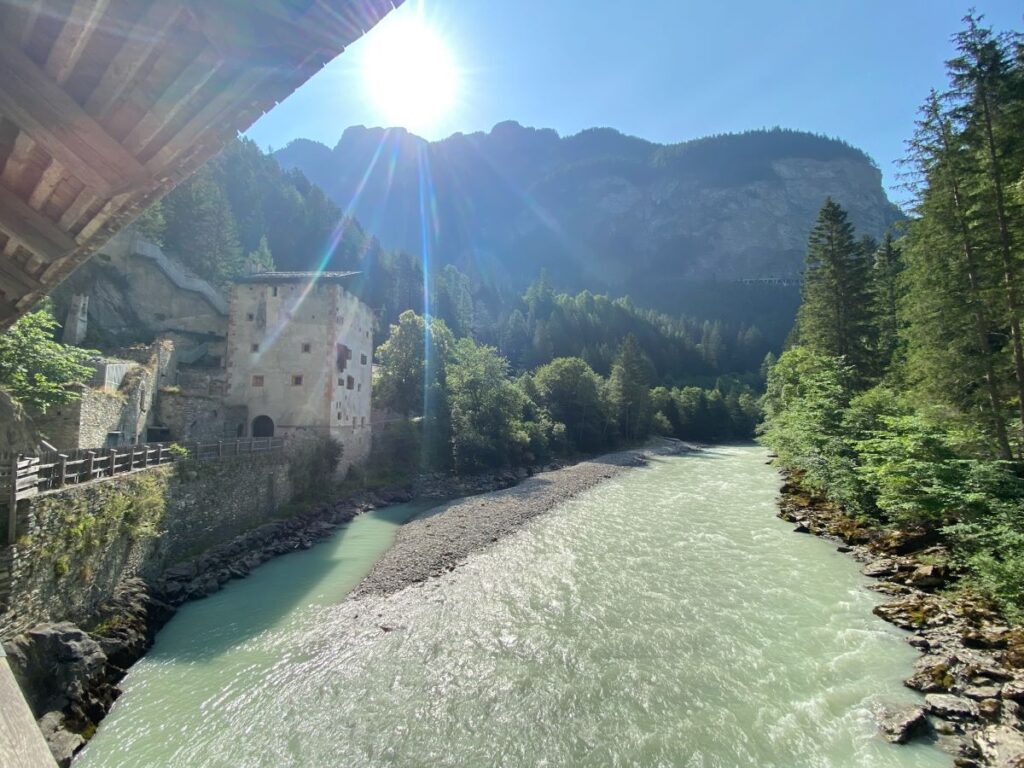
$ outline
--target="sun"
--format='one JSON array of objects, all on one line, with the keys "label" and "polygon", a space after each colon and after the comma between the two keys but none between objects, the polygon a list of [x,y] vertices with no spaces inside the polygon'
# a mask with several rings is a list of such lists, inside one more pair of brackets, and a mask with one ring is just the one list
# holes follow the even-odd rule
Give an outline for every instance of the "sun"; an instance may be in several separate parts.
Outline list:
[{"label": "sun", "polygon": [[362,65],[363,83],[369,98],[382,121],[388,126],[402,126],[414,132],[430,133],[454,108],[459,88],[459,75],[450,48],[420,14],[397,15],[367,35]]}]

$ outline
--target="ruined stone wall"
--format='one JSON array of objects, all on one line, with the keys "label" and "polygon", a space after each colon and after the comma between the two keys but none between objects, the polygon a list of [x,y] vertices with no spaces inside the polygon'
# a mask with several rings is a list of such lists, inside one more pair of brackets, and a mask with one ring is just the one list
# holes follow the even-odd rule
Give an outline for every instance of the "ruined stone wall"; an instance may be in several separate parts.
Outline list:
[{"label": "ruined stone wall", "polygon": [[221,397],[189,393],[171,390],[160,390],[157,400],[156,421],[168,429],[172,440],[182,442],[233,439],[241,435],[247,423],[247,409],[243,406],[226,406]]},{"label": "ruined stone wall", "polygon": [[[150,347],[138,350],[138,355],[146,363],[105,361],[98,367],[94,386],[81,387],[79,400],[34,415],[35,423],[48,441],[60,450],[91,449],[147,442],[147,427],[154,423],[154,404],[157,388],[174,379],[176,366],[174,345],[169,340],[160,340]],[[118,441],[108,442],[109,433],[119,433]],[[116,382],[116,388],[105,385]]]},{"label": "ruined stone wall", "polygon": [[136,576],[153,579],[171,565],[194,556],[246,530],[274,519],[293,496],[287,457],[282,453],[204,462],[182,462],[48,493],[19,502],[15,545],[0,544],[0,638],[8,637],[39,622],[67,620],[87,623],[99,605],[110,597],[120,580]]}]

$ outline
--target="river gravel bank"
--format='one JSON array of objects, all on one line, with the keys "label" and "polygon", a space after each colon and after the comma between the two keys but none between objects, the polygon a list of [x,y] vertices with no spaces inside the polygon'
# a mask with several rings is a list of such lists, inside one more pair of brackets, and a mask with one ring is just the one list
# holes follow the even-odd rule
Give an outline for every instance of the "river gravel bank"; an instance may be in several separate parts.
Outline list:
[{"label": "river gravel bank", "polygon": [[562,468],[537,474],[512,487],[479,496],[461,499],[441,506],[401,527],[393,545],[351,594],[351,598],[389,594],[452,570],[469,555],[518,530],[524,523],[606,480],[634,467],[643,466],[652,455],[678,455],[693,449],[690,445],[675,440],[665,440],[642,448],[605,455]]}]

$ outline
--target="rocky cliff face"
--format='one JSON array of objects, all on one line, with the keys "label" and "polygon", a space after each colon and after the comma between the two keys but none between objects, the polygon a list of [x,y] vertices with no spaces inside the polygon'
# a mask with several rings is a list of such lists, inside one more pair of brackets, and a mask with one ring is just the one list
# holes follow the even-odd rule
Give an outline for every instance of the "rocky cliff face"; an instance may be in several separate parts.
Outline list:
[{"label": "rocky cliff face", "polygon": [[275,154],[285,168],[299,168],[386,246],[420,253],[426,244],[437,264],[452,263],[483,281],[518,290],[546,266],[560,287],[629,293],[642,302],[669,308],[678,285],[768,277],[797,277],[801,270],[807,235],[825,198],[830,195],[848,210],[860,233],[878,237],[901,215],[885,196],[879,171],[865,154],[841,142],[804,133],[777,130],[708,138],[671,146],[654,144],[607,129],[592,129],[564,139],[554,132],[502,122],[489,133],[459,134],[431,144],[400,129],[349,128],[333,150],[312,141],[296,141]]}]

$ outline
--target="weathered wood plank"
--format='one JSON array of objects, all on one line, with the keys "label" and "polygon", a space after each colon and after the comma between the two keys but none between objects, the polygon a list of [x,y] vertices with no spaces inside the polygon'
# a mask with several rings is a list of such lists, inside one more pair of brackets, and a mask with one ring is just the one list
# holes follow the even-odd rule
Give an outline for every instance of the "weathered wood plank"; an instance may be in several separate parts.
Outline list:
[{"label": "weathered wood plank", "polygon": [[224,62],[209,54],[204,54],[191,61],[165,90],[133,129],[123,140],[123,145],[129,152],[137,153],[147,146],[162,130],[184,111],[193,107],[192,100],[215,75]]},{"label": "weathered wood plank", "polygon": [[147,170],[155,175],[160,175],[171,161],[176,159],[178,155],[192,148],[205,133],[219,128],[217,120],[235,104],[242,102],[259,86],[268,75],[267,71],[257,67],[252,67],[243,71],[224,87],[220,93],[203,106],[201,110],[189,120],[178,134],[145,162]]},{"label": "weathered wood plank", "polygon": [[28,205],[6,187],[0,185],[0,228],[9,236],[37,255],[49,261],[68,253],[76,247],[77,243],[56,224]]},{"label": "weathered wood plank", "polygon": [[0,112],[26,132],[53,157],[87,185],[106,195],[114,194],[119,188],[143,182],[147,176],[143,166],[112,137],[51,78],[43,71],[12,41],[4,35],[0,37]]},{"label": "weathered wood plank", "polygon": [[111,108],[136,82],[137,76],[154,50],[162,43],[167,32],[174,24],[182,10],[181,0],[164,0],[163,2],[153,3],[138,23],[132,27],[119,51],[115,54],[101,80],[84,104],[85,111],[100,120]]},{"label": "weathered wood plank", "polygon": [[44,69],[59,84],[64,84],[72,73],[109,5],[109,0],[75,0],[60,33],[55,41],[47,58]]}]

